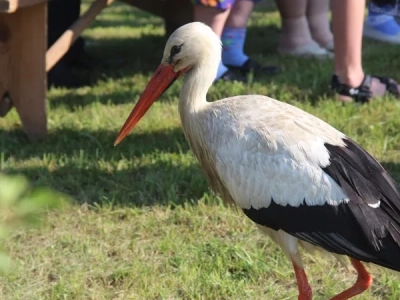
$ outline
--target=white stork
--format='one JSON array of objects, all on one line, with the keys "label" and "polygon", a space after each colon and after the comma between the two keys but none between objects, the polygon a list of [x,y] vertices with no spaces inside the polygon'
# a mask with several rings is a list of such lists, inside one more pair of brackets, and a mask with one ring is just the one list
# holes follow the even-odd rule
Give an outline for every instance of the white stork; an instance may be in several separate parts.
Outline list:
[{"label": "white stork", "polygon": [[312,300],[312,290],[308,282],[299,251],[300,244],[307,250],[317,249],[329,252],[340,259],[342,255],[348,256],[358,275],[355,285],[331,299],[348,299],[365,291],[372,283],[372,278],[361,262],[368,262],[400,272],[400,188],[378,162],[353,140],[321,120],[295,107],[261,95],[236,96],[213,102],[207,102],[206,95],[214,80],[221,55],[221,45],[219,37],[207,26],[196,21],[178,28],[168,39],[161,63],[117,136],[115,146],[129,133],[159,96],[182,74],[186,74],[180,95],[179,110],[185,136],[205,175],[212,190],[220,195],[225,202],[236,205],[269,236],[277,243],[292,262],[298,286],[300,300]]}]

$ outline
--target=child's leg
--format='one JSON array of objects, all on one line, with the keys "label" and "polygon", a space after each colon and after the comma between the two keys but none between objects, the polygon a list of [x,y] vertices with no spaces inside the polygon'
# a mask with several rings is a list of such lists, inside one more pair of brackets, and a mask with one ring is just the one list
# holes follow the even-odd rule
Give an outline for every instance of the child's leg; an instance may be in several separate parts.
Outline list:
[{"label": "child's leg", "polygon": [[221,37],[223,29],[225,25],[227,19],[230,13],[231,9],[229,7],[225,10],[218,9],[217,7],[204,6],[200,5],[194,5],[194,20],[197,21],[202,22],[206,24],[211,27],[216,34]]},{"label": "child's leg", "polygon": [[309,29],[308,22],[306,16],[307,4],[308,0],[276,0],[277,5],[281,16],[281,24],[280,47],[285,48],[294,48],[305,45],[313,41]]},{"label": "child's leg", "polygon": [[[332,3],[332,21],[335,44],[335,52],[334,71],[337,76],[336,80],[350,88],[356,88],[363,84],[365,76],[362,66],[362,37],[364,16],[365,0],[334,0]],[[400,87],[392,79],[390,89],[387,83],[383,82],[376,77],[372,77],[368,88],[371,94],[370,97],[381,96],[388,92],[390,92],[398,97],[400,96]],[[339,98],[343,101],[347,101],[351,99],[349,96],[341,95]]]},{"label": "child's leg", "polygon": [[225,24],[225,26],[221,37],[223,45],[222,58],[223,63],[227,65],[236,66],[242,66],[249,58],[244,52],[244,45],[246,38],[246,31],[247,23],[252,11],[254,6],[254,2],[250,0],[237,0],[234,5]]},{"label": "child's leg", "polygon": [[306,15],[309,1],[307,0],[276,0],[277,5],[281,16],[281,32],[280,36],[279,53],[304,56],[313,56],[322,57],[331,56],[326,49],[320,47],[313,39],[310,30],[308,20]]},{"label": "child's leg", "polygon": [[330,4],[330,0],[308,0],[307,11],[307,16],[308,22],[313,40],[317,42],[320,46],[325,48],[329,50],[333,50],[333,36],[330,28],[329,15]]},{"label": "child's leg", "polygon": [[336,47],[335,51],[334,70],[339,77],[340,81],[354,87],[359,86],[364,78],[364,74],[362,66],[362,36],[365,4],[365,0],[334,0],[332,4],[332,9],[333,17],[332,22]]},{"label": "child's leg", "polygon": [[231,69],[240,71],[242,74],[246,74],[250,72],[254,72],[259,74],[272,75],[279,72],[279,68],[275,66],[263,66],[250,58],[244,53],[244,45],[246,40],[247,24],[254,7],[254,3],[261,0],[236,0],[235,4],[234,4],[227,20],[221,37],[223,45],[222,58],[223,63]]},{"label": "child's leg", "polygon": [[[221,7],[221,3],[215,2],[216,6],[207,6],[203,5],[200,0],[195,2],[194,9],[194,20],[197,21],[202,22],[206,24],[211,27],[216,34],[221,37],[225,23],[228,17],[231,10],[230,5],[225,6]],[[217,74],[216,80],[222,77],[229,69],[223,64],[221,59]],[[234,0],[230,1],[234,4]],[[212,5],[215,3],[210,2]]]}]

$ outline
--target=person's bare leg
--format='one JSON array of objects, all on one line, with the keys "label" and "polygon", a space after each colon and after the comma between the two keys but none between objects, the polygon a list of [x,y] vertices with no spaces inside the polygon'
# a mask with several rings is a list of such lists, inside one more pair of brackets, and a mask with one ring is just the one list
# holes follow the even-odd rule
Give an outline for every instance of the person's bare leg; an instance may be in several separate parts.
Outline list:
[{"label": "person's bare leg", "polygon": [[241,67],[249,58],[244,52],[244,46],[246,39],[246,35],[247,31],[246,29],[248,20],[250,16],[254,6],[254,2],[250,0],[236,0],[232,8],[228,18],[225,25],[221,38],[223,46],[222,55],[222,60],[225,65],[232,67]]},{"label": "person's bare leg", "polygon": [[254,2],[250,0],[237,0],[233,6],[227,20],[226,21],[225,26],[229,27],[240,28],[246,28],[250,16],[253,10],[254,6]]},{"label": "person's bare leg", "polygon": [[362,67],[362,36],[365,7],[365,0],[334,0],[332,3],[332,25],[334,36],[335,51],[334,68],[335,74],[339,76],[340,81],[354,87],[356,87],[360,85],[364,77],[364,73]]},{"label": "person's bare leg", "polygon": [[[362,66],[362,38],[365,4],[365,0],[334,0],[332,3],[332,25],[334,37],[335,50],[334,71],[340,82],[353,88],[357,88],[362,84],[365,75]],[[386,90],[386,86],[376,78],[372,78],[370,89],[373,96],[382,96]],[[339,96],[340,100],[344,101],[348,101],[352,98]]]},{"label": "person's bare leg", "polygon": [[[198,4],[194,4],[194,21],[202,22],[211,27],[212,30],[220,37],[221,37],[226,21],[230,13],[231,9],[229,8],[223,10],[216,7],[205,6]],[[225,76],[229,70],[223,63],[221,59],[215,81]]]},{"label": "person's bare leg", "polygon": [[308,0],[307,9],[307,17],[310,30],[313,40],[317,42],[320,46],[325,48],[329,50],[333,50],[333,36],[330,27],[329,16],[330,4],[330,0]]},{"label": "person's bare leg", "polygon": [[308,0],[275,0],[281,16],[281,21],[280,48],[285,49],[291,49],[308,44],[308,43],[312,42],[312,39],[308,24],[307,17],[306,19],[307,4]]},{"label": "person's bare leg", "polygon": [[216,34],[221,37],[221,35],[227,19],[230,13],[230,9],[224,10],[220,10],[216,8],[199,5],[194,5],[194,20],[200,22],[204,23],[211,27]]},{"label": "person's bare leg", "polygon": [[223,45],[222,56],[222,62],[232,70],[236,69],[242,72],[244,75],[252,71],[255,73],[262,73],[266,75],[272,75],[279,72],[279,68],[275,66],[263,66],[252,60],[244,53],[244,45],[246,40],[247,24],[254,7],[254,2],[251,0],[236,0],[232,8],[229,16],[227,20],[221,37]]}]

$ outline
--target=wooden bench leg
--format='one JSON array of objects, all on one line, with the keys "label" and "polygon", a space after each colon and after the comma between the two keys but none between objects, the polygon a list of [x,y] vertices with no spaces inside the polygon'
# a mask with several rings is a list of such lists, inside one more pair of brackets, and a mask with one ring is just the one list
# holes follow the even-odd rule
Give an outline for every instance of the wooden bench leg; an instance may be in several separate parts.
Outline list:
[{"label": "wooden bench leg", "polygon": [[33,6],[22,8],[11,14],[0,14],[0,98],[7,94],[12,103],[20,116],[24,130],[30,140],[36,140],[45,137],[47,133],[46,104],[46,95],[47,87],[46,82],[45,59],[47,44],[46,36],[47,34],[47,3],[41,3]]}]

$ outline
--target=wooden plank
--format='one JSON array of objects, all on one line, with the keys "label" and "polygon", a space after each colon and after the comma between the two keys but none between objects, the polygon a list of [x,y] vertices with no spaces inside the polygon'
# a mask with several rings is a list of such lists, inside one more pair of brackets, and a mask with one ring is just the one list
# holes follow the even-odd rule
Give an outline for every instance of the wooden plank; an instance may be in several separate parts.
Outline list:
[{"label": "wooden plank", "polygon": [[96,0],[85,13],[81,15],[79,19],[73,23],[69,29],[64,32],[61,36],[48,50],[46,56],[46,71],[48,72],[67,52],[71,46],[80,35],[84,29],[86,29],[94,20],[101,11],[106,7],[112,4],[115,0]]},{"label": "wooden plank", "polygon": [[0,12],[11,13],[15,12],[18,9],[25,7],[36,5],[40,3],[46,2],[49,0],[0,0]]},{"label": "wooden plank", "polygon": [[11,63],[11,28],[8,26],[10,25],[5,14],[0,14],[0,116],[2,117],[6,115],[12,106],[11,100],[8,94],[8,88],[10,84],[11,78],[7,72],[12,68]]},{"label": "wooden plank", "polygon": [[23,127],[30,140],[36,140],[44,137],[47,133],[47,126],[45,100],[47,87],[46,85],[45,56],[47,45],[46,36],[47,32],[46,28],[47,20],[47,2],[42,2],[39,4],[19,9],[14,14],[0,14],[0,97],[4,96],[12,101],[20,116]]}]

